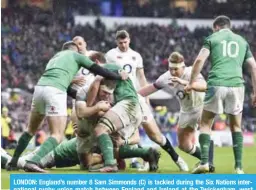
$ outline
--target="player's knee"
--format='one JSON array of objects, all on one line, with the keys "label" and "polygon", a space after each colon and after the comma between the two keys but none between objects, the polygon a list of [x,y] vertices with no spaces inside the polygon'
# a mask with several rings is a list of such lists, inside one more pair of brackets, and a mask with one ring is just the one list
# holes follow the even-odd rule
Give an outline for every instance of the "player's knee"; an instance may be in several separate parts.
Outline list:
[{"label": "player's knee", "polygon": [[112,122],[106,117],[101,117],[95,129],[95,135],[98,136],[104,133],[109,134],[113,133],[115,130],[115,128]]},{"label": "player's knee", "polygon": [[192,146],[192,145],[189,141],[182,139],[183,140],[179,139],[179,147],[178,145],[179,149],[181,149],[183,151],[188,153],[190,150]]}]

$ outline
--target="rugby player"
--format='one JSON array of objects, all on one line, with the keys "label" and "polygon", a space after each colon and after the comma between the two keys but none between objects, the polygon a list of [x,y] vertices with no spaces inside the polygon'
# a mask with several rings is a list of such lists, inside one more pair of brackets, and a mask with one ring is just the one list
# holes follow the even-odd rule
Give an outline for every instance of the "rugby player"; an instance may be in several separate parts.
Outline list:
[{"label": "rugby player", "polygon": [[217,16],[213,22],[213,31],[214,33],[205,39],[203,46],[198,55],[193,65],[190,81],[186,88],[187,93],[191,90],[196,81],[198,76],[201,71],[206,60],[209,56],[212,64],[208,77],[207,84],[208,87],[206,93],[200,127],[200,133],[199,140],[201,148],[201,164],[196,167],[191,173],[204,173],[209,171],[208,155],[210,139],[211,126],[214,120],[216,114],[221,114],[224,112],[228,115],[230,123],[230,128],[232,133],[233,149],[235,160],[235,172],[238,174],[244,174],[242,164],[243,136],[241,126],[242,114],[244,98],[244,83],[242,69],[244,63],[247,63],[250,69],[254,94],[252,102],[254,107],[256,106],[256,64],[248,43],[245,39],[231,30],[231,20],[226,16]]},{"label": "rugby player", "polygon": [[[203,102],[205,94],[204,92],[206,89],[206,83],[202,75],[198,75],[196,81],[193,85],[193,91],[188,94],[184,92],[184,88],[189,81],[191,75],[191,71],[192,67],[186,67],[183,56],[178,52],[174,52],[170,54],[168,60],[169,66],[169,70],[160,76],[154,83],[150,84],[139,90],[140,94],[145,97],[161,89],[166,88],[171,88],[176,90],[176,95],[178,98],[181,108],[179,116],[178,127],[178,134],[179,148],[185,152],[201,160],[201,155],[200,148],[196,146],[194,141],[195,137],[195,133],[198,127],[198,123],[200,118],[203,106]],[[212,140],[211,156],[210,160],[211,166],[211,171],[214,172],[213,161],[213,142]]]}]

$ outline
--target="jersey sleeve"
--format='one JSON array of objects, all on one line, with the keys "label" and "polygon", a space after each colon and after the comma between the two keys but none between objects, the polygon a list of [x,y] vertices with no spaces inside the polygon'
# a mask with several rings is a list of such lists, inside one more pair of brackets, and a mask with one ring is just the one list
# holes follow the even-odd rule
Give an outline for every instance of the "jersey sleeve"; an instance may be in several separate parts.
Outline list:
[{"label": "jersey sleeve", "polygon": [[105,54],[105,56],[107,63],[115,62],[114,61],[114,60],[111,54],[111,50],[109,51]]},{"label": "jersey sleeve", "polygon": [[167,72],[161,75],[153,84],[155,88],[159,89],[166,88],[164,87],[168,86],[168,80],[170,77],[168,73],[167,74],[168,70]]},{"label": "jersey sleeve", "polygon": [[87,57],[78,53],[74,52],[73,57],[74,55],[75,60],[80,66],[85,68],[87,69],[91,67],[91,66],[95,64],[94,62]]},{"label": "jersey sleeve", "polygon": [[140,54],[138,54],[138,61],[137,68],[143,68],[144,67],[143,64],[143,60]]},{"label": "jersey sleeve", "polygon": [[247,44],[245,58],[246,61],[248,58],[254,57],[253,56],[248,43]]},{"label": "jersey sleeve", "polygon": [[209,50],[210,50],[211,40],[210,42],[210,37],[206,37],[208,38],[205,38],[203,44],[203,48],[205,48]]},{"label": "jersey sleeve", "polygon": [[77,93],[76,96],[76,101],[86,101],[87,95],[88,89],[89,91],[89,86],[85,86],[81,88],[80,88]]}]

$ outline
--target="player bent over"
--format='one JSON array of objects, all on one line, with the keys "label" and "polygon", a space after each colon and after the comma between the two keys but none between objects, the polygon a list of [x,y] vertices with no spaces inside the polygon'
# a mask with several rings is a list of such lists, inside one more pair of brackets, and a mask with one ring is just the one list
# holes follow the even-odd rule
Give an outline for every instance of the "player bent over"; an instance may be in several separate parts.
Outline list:
[{"label": "player bent over", "polygon": [[[201,155],[200,148],[195,145],[194,141],[195,137],[195,133],[197,129],[203,107],[203,102],[205,94],[204,92],[206,89],[206,82],[201,74],[197,77],[196,82],[193,87],[193,91],[190,93],[185,93],[184,90],[185,85],[188,84],[191,73],[191,67],[186,67],[184,62],[184,58],[181,54],[177,52],[172,52],[168,58],[169,66],[169,71],[167,71],[163,74],[152,84],[150,84],[143,88],[138,91],[143,96],[147,96],[155,92],[160,89],[165,88],[171,88],[176,90],[176,94],[178,98],[181,107],[178,124],[178,134],[179,148],[185,152],[201,160]],[[211,165],[213,165],[213,160],[212,156],[213,148],[213,143],[212,141],[211,160],[210,159]],[[211,166],[211,171],[214,171],[214,167]]]}]

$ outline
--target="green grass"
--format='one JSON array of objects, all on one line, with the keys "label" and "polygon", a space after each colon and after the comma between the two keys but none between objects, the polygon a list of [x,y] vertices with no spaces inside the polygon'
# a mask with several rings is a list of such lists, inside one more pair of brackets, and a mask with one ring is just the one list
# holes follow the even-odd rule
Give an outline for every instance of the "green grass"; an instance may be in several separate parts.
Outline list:
[{"label": "green grass", "polygon": [[[231,147],[225,147],[221,148],[215,148],[215,156],[214,160],[216,168],[216,174],[230,174],[234,173],[234,166],[233,151]],[[255,163],[256,155],[256,145],[250,147],[244,147],[243,162],[243,166],[245,173],[250,174],[256,173],[256,161]],[[158,173],[163,173],[182,174],[177,167],[173,162],[169,156],[165,152],[161,152],[161,156],[160,160]],[[1,170],[2,174],[1,175],[2,189],[9,189],[10,174],[17,173],[24,173],[23,171],[15,172],[8,172],[5,170]],[[50,172],[56,174],[60,173],[64,174],[68,172],[70,174],[78,174],[85,173],[84,171],[80,171],[78,167],[73,167],[71,168],[51,169]],[[183,157],[188,164],[191,170],[198,161],[196,159],[185,153],[184,153],[177,149],[178,153]],[[124,173],[137,173],[135,169],[127,168]]]}]

